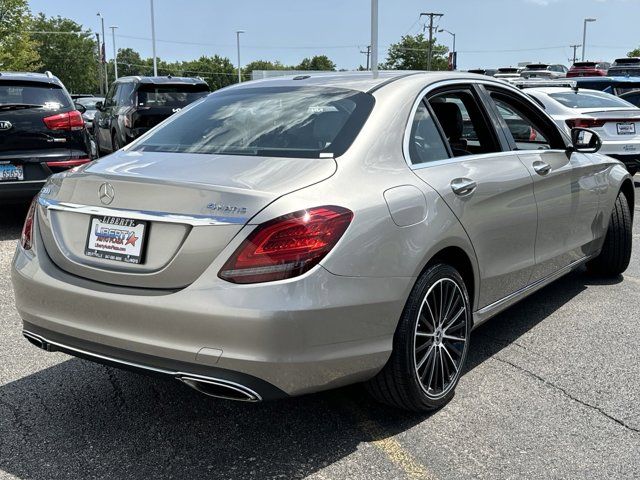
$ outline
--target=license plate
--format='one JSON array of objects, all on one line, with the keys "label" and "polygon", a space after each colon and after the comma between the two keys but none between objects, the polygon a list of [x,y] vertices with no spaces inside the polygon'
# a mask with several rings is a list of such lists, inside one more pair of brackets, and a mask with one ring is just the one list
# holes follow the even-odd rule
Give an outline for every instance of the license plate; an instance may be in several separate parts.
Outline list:
[{"label": "license plate", "polygon": [[147,221],[109,216],[91,216],[89,233],[84,254],[90,257],[136,264],[142,263],[143,258],[145,238],[148,229]]},{"label": "license plate", "polygon": [[0,181],[20,181],[24,180],[24,174],[22,165],[14,165],[9,163],[0,164]]},{"label": "license plate", "polygon": [[617,123],[617,133],[620,135],[624,135],[635,134],[636,132],[635,123]]}]

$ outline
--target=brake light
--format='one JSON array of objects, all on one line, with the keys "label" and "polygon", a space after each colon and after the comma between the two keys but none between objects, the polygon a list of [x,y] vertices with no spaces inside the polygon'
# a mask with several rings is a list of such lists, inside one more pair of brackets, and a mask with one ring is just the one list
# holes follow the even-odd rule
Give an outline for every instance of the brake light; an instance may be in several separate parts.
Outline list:
[{"label": "brake light", "polygon": [[72,111],[58,114],[44,118],[43,120],[46,126],[51,130],[67,130],[71,131],[80,130],[86,127],[80,111],[74,110]]},{"label": "brake light", "polygon": [[607,120],[600,120],[589,118],[580,118],[578,119],[570,119],[566,120],[567,125],[571,128],[596,128],[604,126]]},{"label": "brake light", "polygon": [[36,203],[37,205],[36,197],[32,201],[26,216],[23,226],[21,234],[20,243],[23,249],[28,250],[32,249],[32,243],[34,224],[35,213]]},{"label": "brake light", "polygon": [[285,215],[262,224],[255,229],[242,243],[219,272],[219,277],[230,282],[243,284],[274,281],[295,277],[305,273],[320,262],[336,244],[348,227],[353,217],[353,212],[345,208],[334,206],[322,206]]},{"label": "brake light", "polygon": [[82,165],[89,162],[91,160],[88,158],[76,158],[78,159],[73,159],[58,161],[50,161],[46,162],[47,166],[57,168],[69,168]]}]

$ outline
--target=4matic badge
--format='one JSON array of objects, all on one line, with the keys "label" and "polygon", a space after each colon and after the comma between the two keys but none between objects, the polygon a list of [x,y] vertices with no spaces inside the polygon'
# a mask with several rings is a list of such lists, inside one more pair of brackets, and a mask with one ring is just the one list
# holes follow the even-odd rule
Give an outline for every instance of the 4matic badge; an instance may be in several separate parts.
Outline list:
[{"label": "4matic badge", "polygon": [[227,205],[219,203],[212,202],[207,205],[207,208],[217,213],[232,214],[243,214],[247,212],[247,207],[242,207],[231,205]]}]

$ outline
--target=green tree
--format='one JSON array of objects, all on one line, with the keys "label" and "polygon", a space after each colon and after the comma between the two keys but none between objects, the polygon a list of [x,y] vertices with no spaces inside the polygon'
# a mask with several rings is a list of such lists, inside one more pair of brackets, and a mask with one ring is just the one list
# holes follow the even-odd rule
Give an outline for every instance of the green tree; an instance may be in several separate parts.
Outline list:
[{"label": "green tree", "polygon": [[[429,42],[422,33],[414,36],[410,35],[403,36],[398,43],[393,44],[389,47],[386,61],[380,68],[394,70],[427,70],[427,62]],[[432,64],[431,66],[432,70],[448,70],[448,60],[446,56],[448,52],[448,48],[442,45],[436,44],[436,39],[433,40]]]},{"label": "green tree", "polygon": [[242,67],[243,79],[247,79],[247,80],[251,78],[251,73],[255,70],[288,70],[293,69],[293,67],[287,66],[278,61],[273,62],[264,60],[257,60],[249,63]]},{"label": "green tree", "polygon": [[212,90],[216,90],[237,82],[237,72],[230,60],[226,57],[222,57],[217,54],[211,57],[203,56],[196,60],[181,62],[175,67],[176,71],[171,74],[195,77],[201,77],[208,83]]},{"label": "green tree", "polygon": [[[119,77],[140,75],[145,76],[153,75],[153,62],[152,58],[143,59],[138,52],[131,48],[122,48],[118,50],[117,56],[118,62],[118,73]],[[114,78],[115,73],[113,71],[113,61],[109,60],[109,72],[110,78]]]},{"label": "green tree", "polygon": [[33,28],[27,0],[0,0],[0,70],[30,71],[39,67],[39,57],[36,48],[37,42],[29,32]]},{"label": "green tree", "polygon": [[294,68],[300,70],[317,70],[336,71],[336,64],[325,55],[317,55],[310,58],[304,58],[299,65]]},{"label": "green tree", "polygon": [[630,57],[640,57],[640,48],[637,48],[627,53],[627,56]]},{"label": "green tree", "polygon": [[59,16],[48,18],[40,12],[33,20],[32,27],[37,32],[59,32],[36,34],[38,39],[37,50],[41,62],[40,71],[49,70],[60,79],[68,90],[73,93],[89,93],[99,90],[96,50],[97,46],[90,30],[84,30],[82,26],[70,19]]}]

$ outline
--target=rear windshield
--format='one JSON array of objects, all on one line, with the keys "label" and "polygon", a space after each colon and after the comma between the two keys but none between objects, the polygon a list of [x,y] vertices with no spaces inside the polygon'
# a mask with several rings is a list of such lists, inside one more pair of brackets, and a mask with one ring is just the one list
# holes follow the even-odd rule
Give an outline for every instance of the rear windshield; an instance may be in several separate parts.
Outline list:
[{"label": "rear windshield", "polygon": [[44,108],[50,110],[65,109],[71,107],[70,99],[66,94],[63,89],[56,85],[34,82],[2,81],[0,84],[0,107],[10,105],[26,104]]},{"label": "rear windshield", "polygon": [[104,98],[98,97],[85,97],[83,98],[79,98],[75,100],[75,103],[82,105],[87,109],[90,110],[95,110],[96,108],[96,103],[100,101],[100,102],[104,102]]},{"label": "rear windshield", "polygon": [[631,103],[609,94],[601,92],[589,92],[580,91],[576,92],[552,93],[548,95],[566,107],[573,108],[636,108]]},{"label": "rear windshield", "polygon": [[228,154],[318,158],[321,153],[340,155],[348,148],[362,127],[374,104],[374,99],[370,94],[346,89],[315,87],[267,87],[220,90],[167,123],[135,146],[133,150],[144,151],[183,152],[208,154],[221,153]]},{"label": "rear windshield", "polygon": [[175,85],[165,84],[161,85],[147,84],[142,84],[138,90],[137,97],[139,106],[154,107],[183,107],[196,100],[206,96],[209,92],[207,85]]}]

